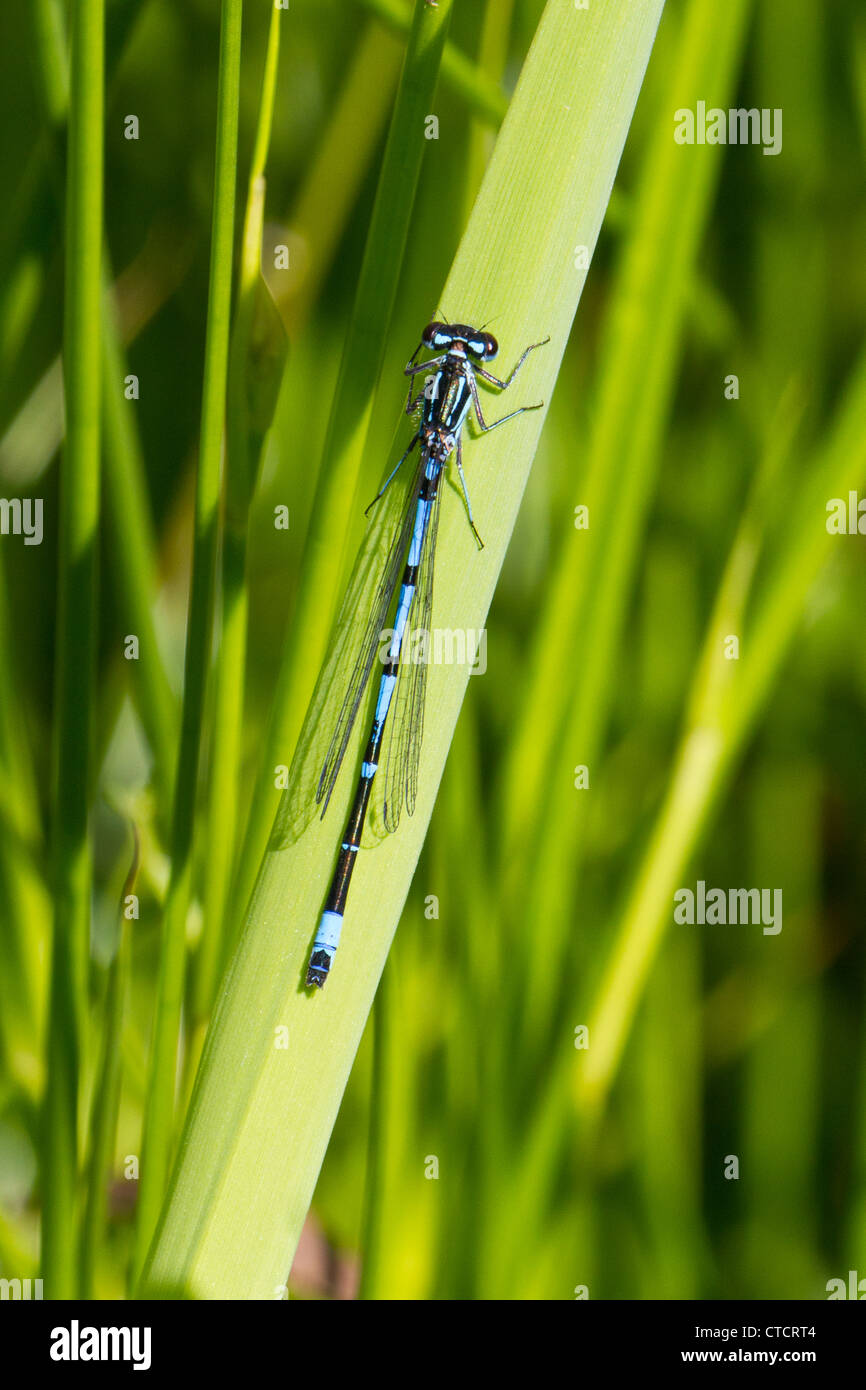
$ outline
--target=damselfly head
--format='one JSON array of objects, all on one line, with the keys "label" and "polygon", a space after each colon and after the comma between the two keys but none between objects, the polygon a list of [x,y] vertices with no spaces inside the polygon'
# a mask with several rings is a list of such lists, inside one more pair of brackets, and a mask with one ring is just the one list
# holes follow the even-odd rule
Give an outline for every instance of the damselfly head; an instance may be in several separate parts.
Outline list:
[{"label": "damselfly head", "polygon": [[422,342],[428,348],[440,351],[449,351],[456,347],[461,347],[471,356],[477,360],[489,360],[498,354],[498,343],[492,334],[483,332],[465,324],[447,324],[443,322],[433,321],[427,325],[422,334]]}]

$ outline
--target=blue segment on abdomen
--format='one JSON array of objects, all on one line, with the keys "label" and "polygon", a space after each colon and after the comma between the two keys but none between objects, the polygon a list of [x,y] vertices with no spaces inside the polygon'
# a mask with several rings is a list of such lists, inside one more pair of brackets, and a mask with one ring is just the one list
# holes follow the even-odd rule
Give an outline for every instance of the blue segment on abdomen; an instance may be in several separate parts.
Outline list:
[{"label": "blue segment on abdomen", "polygon": [[326,910],[322,914],[314,945],[313,950],[326,950],[332,958],[338,947],[343,923],[342,914]]},{"label": "blue segment on abdomen", "polygon": [[395,675],[384,675],[381,679],[375,714],[375,720],[380,726],[387,715],[397,678]]},{"label": "blue segment on abdomen", "polygon": [[408,556],[408,565],[417,566],[420,562],[422,545],[432,502],[426,499],[419,499],[417,506],[416,515],[412,538]]},{"label": "blue segment on abdomen", "polygon": [[416,587],[414,584],[403,584],[401,588],[397,610],[395,617],[392,637],[388,655],[390,660],[394,661],[398,659],[407,622]]}]

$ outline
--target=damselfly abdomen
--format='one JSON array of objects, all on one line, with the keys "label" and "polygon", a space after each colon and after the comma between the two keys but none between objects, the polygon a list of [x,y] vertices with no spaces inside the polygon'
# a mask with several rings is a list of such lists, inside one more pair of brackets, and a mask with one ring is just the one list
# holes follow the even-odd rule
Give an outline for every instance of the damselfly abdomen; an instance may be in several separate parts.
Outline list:
[{"label": "damselfly abdomen", "polygon": [[[364,638],[353,667],[337,723],[318,782],[316,801],[327,809],[394,599],[402,565],[402,575],[372,723],[353,803],[333,877],[308,964],[306,985],[323,987],[339,943],[349,888],[377,773],[384,762],[383,812],[386,831],[396,830],[404,803],[410,815],[414,811],[423,726],[427,662],[401,660],[406,632],[429,629],[442,474],[449,457],[456,451],[456,464],[470,525],[480,547],[482,543],[474,522],[463,469],[462,430],[473,407],[479,429],[486,433],[534,406],[522,406],[489,424],[485,423],[478,392],[477,377],[504,391],[508,388],[537,342],[526,348],[506,380],[497,379],[480,365],[496,356],[499,344],[491,334],[464,324],[428,323],[404,373],[411,378],[405,413],[420,413],[420,423],[404,453],[370,505],[376,504],[417,445],[420,459],[401,521],[387,557]],[[423,371],[430,374],[423,390],[413,397],[414,378]],[[436,355],[419,364],[418,355],[425,347]]]}]

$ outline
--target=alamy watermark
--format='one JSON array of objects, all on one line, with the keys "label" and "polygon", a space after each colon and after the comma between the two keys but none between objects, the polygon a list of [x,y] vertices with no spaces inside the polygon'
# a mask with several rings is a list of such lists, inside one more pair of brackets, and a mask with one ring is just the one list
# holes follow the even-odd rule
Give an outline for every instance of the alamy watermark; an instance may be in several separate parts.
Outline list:
[{"label": "alamy watermark", "polygon": [[52,1329],[49,1355],[53,1361],[94,1361],[131,1362],[133,1371],[148,1370],[151,1365],[152,1329],[148,1326],[83,1326],[74,1318],[68,1327],[60,1325]]},{"label": "alamy watermark", "polygon": [[828,1301],[846,1299],[860,1301],[866,1300],[866,1278],[860,1278],[857,1270],[848,1270],[847,1279],[839,1277],[831,1278],[825,1285]]},{"label": "alamy watermark", "polygon": [[689,888],[678,889],[674,894],[674,921],[679,924],[720,925],[762,925],[764,935],[776,935],[782,930],[782,889],[734,888],[727,890],[716,888],[707,890],[705,881],[699,880],[694,891]]},{"label": "alamy watermark", "polygon": [[43,1299],[43,1279],[0,1278],[0,1301],[30,1301]]},{"label": "alamy watermark", "polygon": [[[487,630],[427,628],[414,628],[405,633],[400,653],[400,664],[468,665],[470,675],[483,675],[487,669]],[[385,665],[391,660],[390,647],[394,634],[393,629],[384,629],[380,635],[379,659]]]},{"label": "alamy watermark", "polygon": [[828,533],[834,535],[866,535],[866,498],[861,499],[857,490],[850,490],[847,499],[835,498],[828,500],[825,508],[827,515],[825,525]]},{"label": "alamy watermark", "polygon": [[23,535],[25,546],[41,545],[43,537],[43,499],[19,498],[0,498],[0,535]]},{"label": "alamy watermark", "polygon": [[776,156],[782,152],[782,108],[739,108],[726,110],[721,108],[707,107],[703,100],[697,102],[695,112],[688,108],[680,108],[674,112],[674,140],[680,144],[699,144],[761,145],[764,156]]}]

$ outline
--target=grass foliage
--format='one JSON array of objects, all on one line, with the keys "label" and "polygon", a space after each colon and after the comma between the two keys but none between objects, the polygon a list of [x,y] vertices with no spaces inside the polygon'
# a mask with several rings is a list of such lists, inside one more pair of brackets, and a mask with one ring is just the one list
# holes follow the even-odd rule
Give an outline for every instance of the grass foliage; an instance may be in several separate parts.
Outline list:
[{"label": "grass foliage", "polygon": [[[0,538],[0,1275],[44,1275],[46,1297],[76,1296],[457,1298],[814,1298],[863,1260],[863,778],[862,539],[828,532],[827,503],[866,488],[862,173],[866,141],[866,39],[854,0],[827,14],[802,0],[645,0],[626,6],[507,0],[473,6],[357,0],[293,0],[292,5],[38,0],[0,13],[0,159],[7,208],[0,231],[0,493],[44,502],[43,544]],[[508,404],[545,402],[494,436],[470,438],[464,460],[482,552],[450,482],[443,499],[433,623],[439,630],[486,633],[486,673],[431,666],[418,806],[395,834],[361,852],[333,977],[313,999],[299,987],[357,770],[349,757],[324,822],[312,816],[308,788],[342,692],[323,659],[346,582],[366,574],[381,538],[362,510],[407,439],[400,374],[426,320],[491,321],[503,371],[540,338]],[[783,111],[783,149],[676,142],[675,113],[699,104]],[[708,888],[782,890],[783,929],[676,922],[674,895],[703,881]]]}]

